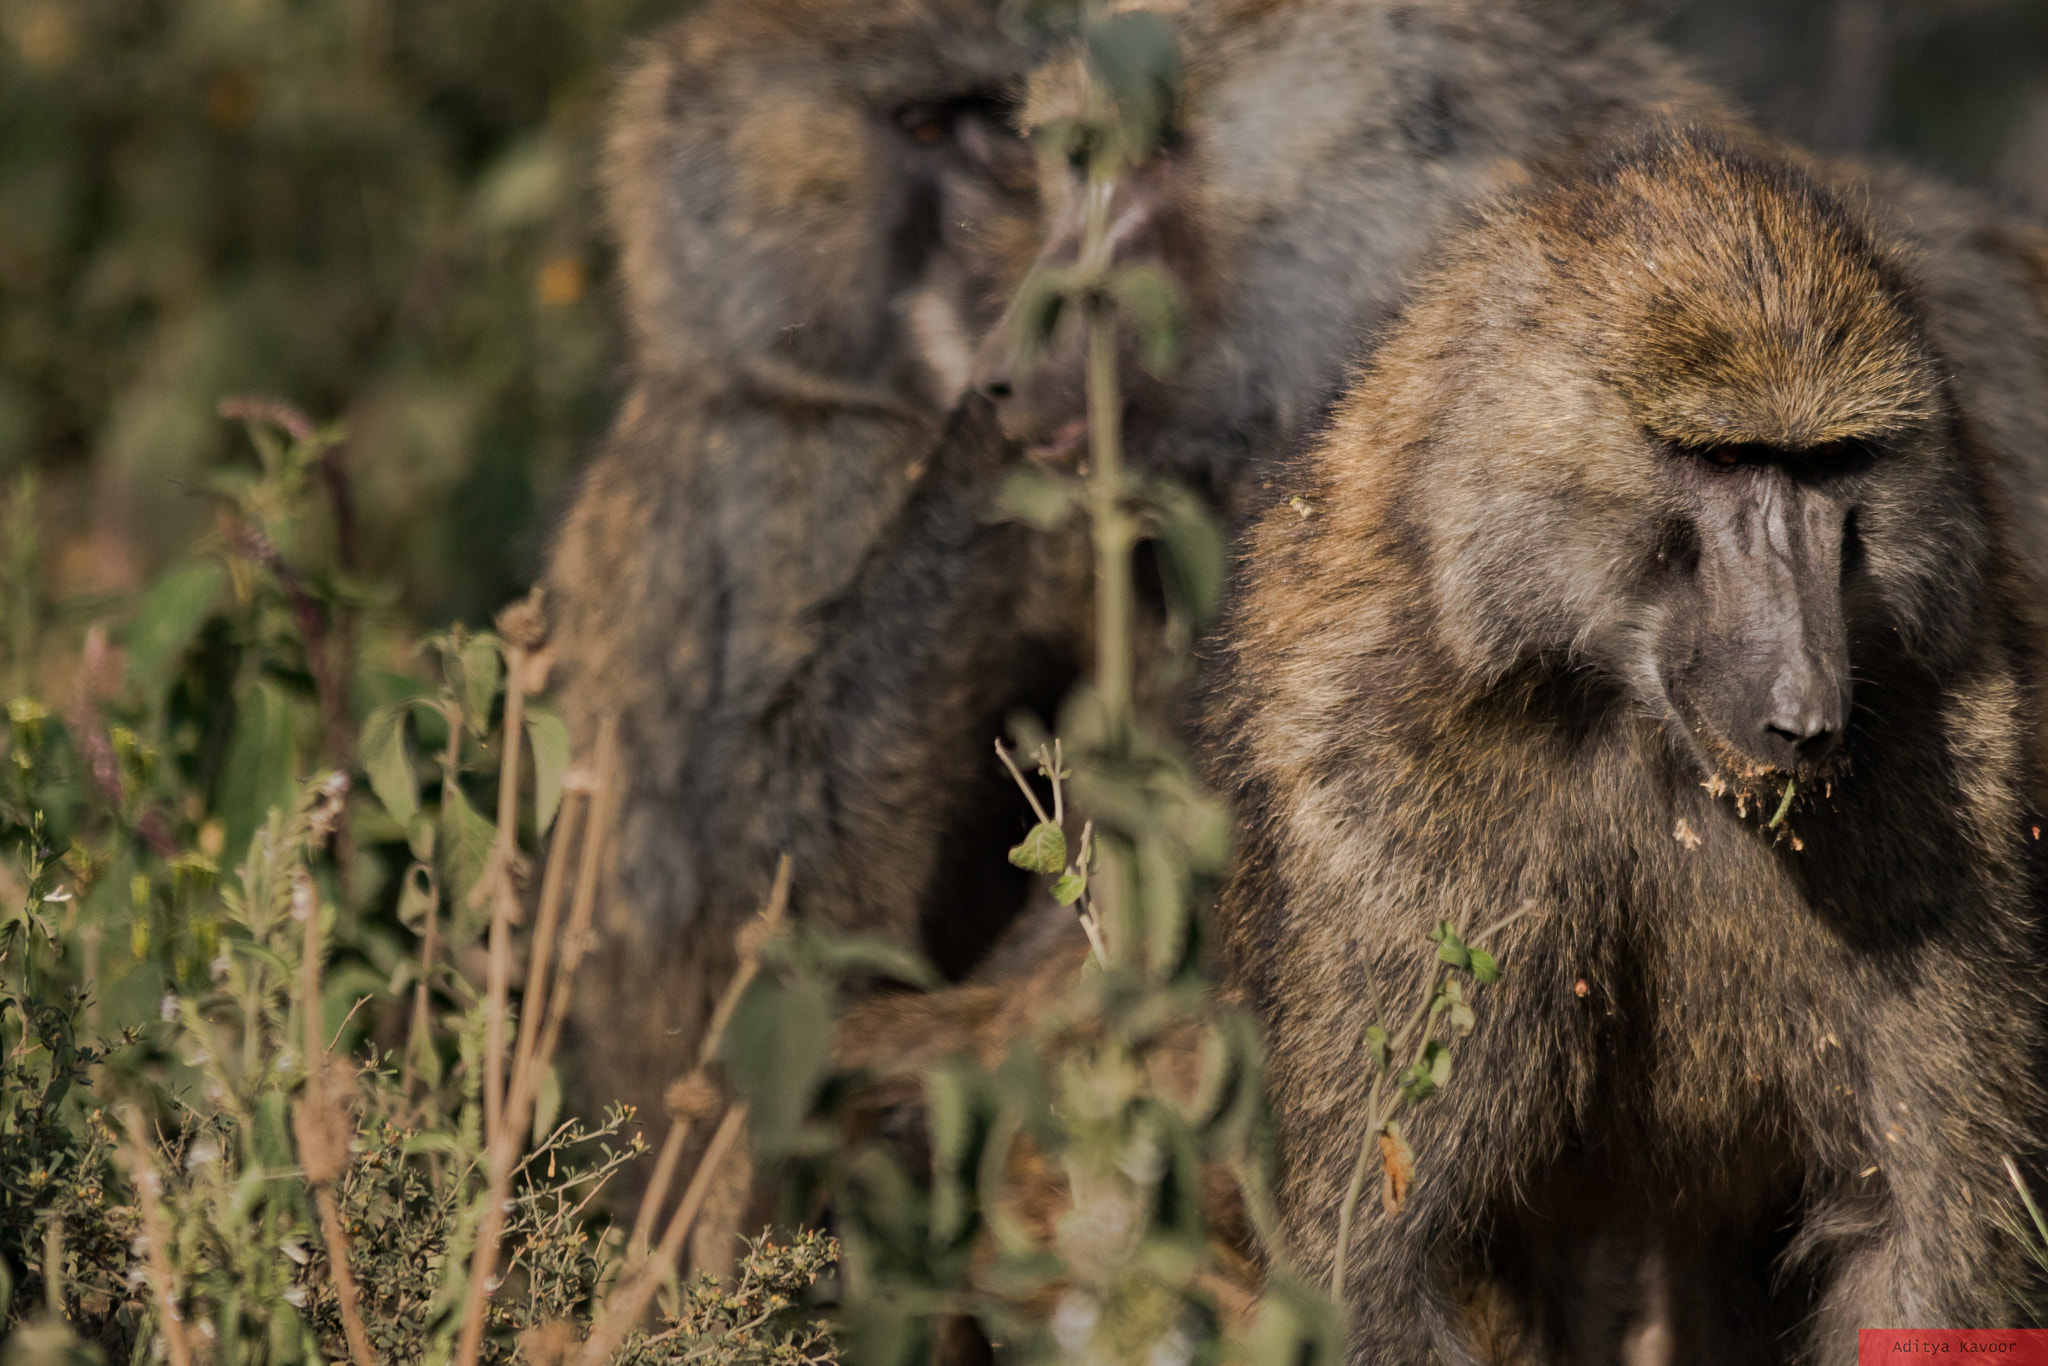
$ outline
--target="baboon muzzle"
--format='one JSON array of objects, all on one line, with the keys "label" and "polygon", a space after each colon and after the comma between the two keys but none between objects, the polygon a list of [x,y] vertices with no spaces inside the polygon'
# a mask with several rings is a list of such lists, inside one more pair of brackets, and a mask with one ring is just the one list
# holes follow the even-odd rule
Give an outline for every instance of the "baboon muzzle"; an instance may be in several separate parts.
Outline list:
[{"label": "baboon muzzle", "polygon": [[1809,773],[1827,759],[1839,744],[1852,698],[1842,587],[1844,529],[1848,510],[1836,499],[1778,466],[1750,466],[1718,476],[1698,522],[1700,583],[1705,597],[1697,702],[1703,720],[1741,769]]}]

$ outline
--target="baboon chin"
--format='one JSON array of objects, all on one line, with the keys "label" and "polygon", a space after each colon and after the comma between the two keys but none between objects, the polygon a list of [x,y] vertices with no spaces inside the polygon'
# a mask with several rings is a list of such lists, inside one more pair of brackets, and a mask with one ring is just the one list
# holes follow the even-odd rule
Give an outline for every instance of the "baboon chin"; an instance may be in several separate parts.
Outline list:
[{"label": "baboon chin", "polygon": [[1238,801],[1245,847],[1221,906],[1229,973],[1267,1023],[1288,1241],[1306,1273],[1327,1279],[1375,1069],[1364,1031],[1407,1010],[1444,919],[1470,935],[1520,909],[1495,942],[1506,976],[1477,992],[1478,1022],[1445,1089],[1401,1117],[1418,1175],[1396,1214],[1367,1198],[1346,1267],[1357,1363],[1475,1362],[1508,1322],[1519,1360],[1618,1361],[1630,1324],[1658,1320],[1677,1360],[1855,1360],[1857,1327],[2008,1326],[2026,1321],[2041,1277],[2010,1228],[2019,1208],[2002,1159],[2033,1168],[2043,1132],[2038,775],[2028,740],[2040,674],[2000,487],[1957,413],[1908,261],[1880,230],[1774,155],[1667,131],[1553,187],[1503,203],[1457,240],[1344,401],[1290,493],[1256,528],[1227,632],[1216,729],[1235,738],[1213,770]]}]

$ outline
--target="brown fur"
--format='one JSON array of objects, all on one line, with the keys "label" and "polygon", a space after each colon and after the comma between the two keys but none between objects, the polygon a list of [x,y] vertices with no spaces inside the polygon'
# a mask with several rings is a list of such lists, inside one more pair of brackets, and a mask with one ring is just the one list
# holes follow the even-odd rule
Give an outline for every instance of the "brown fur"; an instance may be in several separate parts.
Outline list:
[{"label": "brown fur", "polygon": [[[1603,26],[1565,7],[1521,0],[1198,1],[1166,8],[1181,30],[1187,73],[1175,140],[1122,187],[1110,217],[1124,224],[1116,252],[1122,264],[1158,264],[1179,282],[1188,308],[1183,362],[1163,379],[1126,357],[1127,438],[1138,461],[1173,470],[1234,514],[1255,506],[1260,485],[1328,411],[1359,348],[1391,315],[1445,233],[1493,193],[1554,168],[1656,116],[1717,120],[1727,117],[1671,56],[1632,27]],[[980,376],[997,396],[1006,432],[1029,445],[1047,445],[1083,416],[1079,327],[1067,325],[1051,354],[1020,366],[1008,319],[986,343]],[[1042,261],[1064,263],[1078,254],[1084,210],[1075,171],[1057,158],[1040,162],[1048,235]],[[1070,116],[1080,100],[1078,65],[1070,54],[1034,73],[1025,121],[1040,128]]]},{"label": "brown fur", "polygon": [[[2000,1156],[2036,1157],[2042,1128],[2041,868],[2031,830],[2038,642],[2015,618],[2033,583],[2009,544],[2012,494],[1957,405],[1962,387],[1901,246],[1782,162],[1679,136],[1497,210],[1459,239],[1357,383],[1291,488],[1313,511],[1275,508],[1252,537],[1217,726],[1232,742],[1215,770],[1239,803],[1246,844],[1222,908],[1231,974],[1267,1022],[1291,1250],[1312,1273],[1326,1276],[1371,1074],[1362,1035],[1420,973],[1437,920],[1477,928],[1530,903],[1497,945],[1507,976],[1478,994],[1479,1031],[1459,1045],[1450,1086],[1404,1119],[1419,1177],[1398,1217],[1366,1205],[1347,1288],[1358,1362],[1467,1362],[1479,1350],[1459,1305],[1475,1299],[1512,1307],[1524,1349],[1550,1360],[1614,1360],[1633,1308],[1598,1323],[1572,1304],[1609,1264],[1655,1267],[1679,1360],[1763,1359],[1795,1343],[1803,1360],[1853,1362],[1856,1327],[2011,1324],[2034,1271],[2002,1221],[2018,1212]],[[1870,472],[1848,475],[1863,549],[1842,583],[1857,688],[1838,777],[1800,797],[1783,832],[1737,810],[1658,670],[1667,625],[1698,590],[1661,567],[1660,538],[1686,511],[1699,450],[1746,438],[1797,454],[1832,432],[1879,443]]]},{"label": "brown fur", "polygon": [[934,798],[973,785],[1005,708],[1063,681],[1032,674],[1034,655],[1071,651],[1034,628],[1022,582],[1067,582],[1016,529],[980,525],[1007,456],[988,425],[963,416],[947,453],[936,455],[974,343],[1023,265],[1035,215],[1028,160],[992,103],[1022,75],[1030,55],[1000,33],[992,0],[715,0],[649,42],[619,91],[604,171],[631,332],[630,395],[558,533],[547,575],[570,725],[586,741],[603,715],[618,714],[628,774],[605,926],[575,1009],[576,1091],[585,1104],[632,1100],[659,1137],[661,1089],[692,1062],[698,1033],[733,964],[733,932],[760,905],[779,854],[795,859],[794,912],[839,928],[878,931],[912,942],[961,825],[1017,823],[1007,808]]}]

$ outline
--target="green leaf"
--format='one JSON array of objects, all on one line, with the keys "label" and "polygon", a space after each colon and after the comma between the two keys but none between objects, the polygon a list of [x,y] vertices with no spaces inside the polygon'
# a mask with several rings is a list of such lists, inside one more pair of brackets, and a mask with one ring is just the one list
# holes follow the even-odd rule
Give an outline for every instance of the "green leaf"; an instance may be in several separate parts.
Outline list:
[{"label": "green leaf", "polygon": [[294,810],[298,799],[297,764],[293,700],[280,686],[263,679],[251,688],[237,709],[233,733],[213,807],[225,827],[225,847],[230,850],[244,849],[271,809]]},{"label": "green leaf", "polygon": [[1028,370],[1039,354],[1050,346],[1066,313],[1067,295],[1073,283],[1070,271],[1060,267],[1038,266],[1029,273],[1019,287],[1012,306],[1012,340],[1019,370]]},{"label": "green leaf", "polygon": [[1469,950],[1469,969],[1477,981],[1483,984],[1491,984],[1499,980],[1501,970],[1493,955],[1482,949],[1473,948]]},{"label": "green leaf", "polygon": [[536,1094],[531,1137],[532,1143],[537,1144],[553,1129],[562,1107],[562,1090],[559,1070],[551,1065],[542,1076],[539,1089]]},{"label": "green leaf", "polygon": [[1041,822],[1033,827],[1022,842],[1008,851],[1009,862],[1030,872],[1049,875],[1061,872],[1065,866],[1067,853],[1065,837],[1060,827],[1049,822]]},{"label": "green leaf", "polygon": [[570,738],[566,725],[548,709],[529,705],[527,710],[526,731],[532,754],[535,790],[535,836],[545,835],[560,806],[563,777],[570,762]]},{"label": "green leaf", "polygon": [[481,633],[465,643],[460,654],[467,725],[472,733],[481,739],[488,731],[492,704],[498,692],[502,673],[502,664],[497,637]]},{"label": "green leaf", "polygon": [[1213,625],[1219,613],[1226,581],[1227,551],[1221,526],[1204,503],[1182,484],[1163,479],[1154,481],[1149,490],[1155,530],[1163,549],[1170,593],[1199,630]]},{"label": "green leaf", "polygon": [[1078,479],[1046,469],[1039,465],[1026,463],[1015,466],[1006,474],[997,495],[996,505],[1000,512],[1041,532],[1057,531],[1071,521],[1081,504],[1085,485]]},{"label": "green leaf", "polygon": [[1175,100],[1181,67],[1177,38],[1172,23],[1162,15],[1148,11],[1124,11],[1090,26],[1085,37],[1091,69],[1113,97],[1125,122],[1137,140],[1132,159],[1139,160],[1150,153],[1167,121]]},{"label": "green leaf", "polygon": [[490,920],[489,908],[469,906],[469,894],[485,870],[496,829],[491,821],[476,811],[457,783],[444,783],[437,840],[449,916],[444,925],[450,952],[459,951],[480,936]]},{"label": "green leaf", "polygon": [[1470,967],[1470,952],[1460,939],[1449,921],[1440,922],[1438,929],[1431,937],[1439,942],[1438,958],[1441,962],[1462,970]]},{"label": "green leaf", "polygon": [[928,990],[937,989],[942,983],[936,971],[921,955],[878,937],[866,935],[833,936],[815,934],[807,937],[811,959],[818,969],[835,979],[858,975],[879,977]]},{"label": "green leaf", "polygon": [[1413,1102],[1420,1102],[1432,1095],[1447,1082],[1450,1071],[1450,1050],[1440,1042],[1433,1041],[1426,1045],[1422,1058],[1404,1070],[1400,1085],[1401,1092]]},{"label": "green leaf", "polygon": [[833,1002],[822,984],[806,978],[788,986],[765,974],[754,981],[740,999],[723,1040],[722,1055],[726,1075],[737,1092],[750,1103],[749,1119],[759,1156],[773,1162],[794,1145],[830,1060]]},{"label": "green leaf", "polygon": [[1365,1030],[1365,1040],[1370,1058],[1378,1069],[1385,1070],[1390,1064],[1390,1037],[1387,1030],[1376,1023]]},{"label": "green leaf", "polygon": [[365,721],[360,737],[361,760],[373,791],[392,817],[402,825],[409,823],[419,808],[418,781],[408,736],[409,702],[400,702],[374,710]]},{"label": "green leaf", "polygon": [[127,681],[153,699],[160,696],[172,681],[172,672],[218,603],[227,580],[224,568],[217,562],[207,561],[180,566],[161,575],[141,597],[133,620],[124,633]]},{"label": "green leaf", "polygon": [[1152,372],[1163,377],[1172,371],[1179,358],[1181,341],[1182,295],[1172,276],[1156,264],[1146,263],[1119,269],[1109,280],[1109,293],[1118,308],[1131,322],[1143,361]]},{"label": "green leaf", "polygon": [[1057,904],[1064,906],[1072,906],[1086,892],[1087,878],[1085,871],[1062,873],[1054,883],[1051,892]]},{"label": "green leaf", "polygon": [[402,879],[397,911],[400,922],[416,933],[423,933],[429,911],[435,906],[436,891],[430,870],[423,861],[410,866]]}]

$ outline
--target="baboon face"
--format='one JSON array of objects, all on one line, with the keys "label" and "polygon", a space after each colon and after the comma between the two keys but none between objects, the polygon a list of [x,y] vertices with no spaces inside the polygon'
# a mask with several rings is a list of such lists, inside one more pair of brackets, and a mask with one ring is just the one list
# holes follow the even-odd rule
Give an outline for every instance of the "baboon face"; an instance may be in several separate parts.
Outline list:
[{"label": "baboon face", "polygon": [[1793,451],[1759,443],[1670,448],[1656,457],[1684,512],[1668,520],[1654,554],[1669,609],[1657,647],[1660,681],[1671,704],[1707,752],[1739,771],[1810,771],[1830,758],[1839,743],[1851,703],[1851,675],[1844,595],[1847,578],[1857,573],[1855,520],[1861,507],[1875,492],[1880,447],[1858,439]]},{"label": "baboon face", "polygon": [[900,307],[936,401],[947,405],[970,385],[977,341],[988,332],[1031,258],[1039,229],[1033,156],[1011,122],[1010,101],[1000,92],[978,91],[943,99],[912,101],[883,112],[878,128],[902,179],[901,218],[893,231],[895,270],[911,283]]},{"label": "baboon face", "polygon": [[1033,159],[1006,114],[1035,53],[1002,34],[995,0],[714,0],[655,40],[621,86],[606,153],[607,203],[618,233],[638,368],[698,376],[710,369],[786,376],[791,368],[873,386],[928,410],[944,410],[965,384],[974,347],[1039,243]]},{"label": "baboon face", "polygon": [[1981,584],[1987,539],[1899,264],[1840,208],[1783,169],[1697,151],[1623,162],[1575,196],[1534,207],[1505,250],[1504,277],[1464,303],[1478,378],[1460,398],[1429,497],[1442,509],[1429,525],[1456,530],[1430,557],[1455,646],[1494,679],[1537,657],[1604,676],[1657,718],[1706,771],[1741,786],[1818,771],[1841,747],[1855,699],[1852,685],[1905,655],[1937,668],[1961,648]]}]

